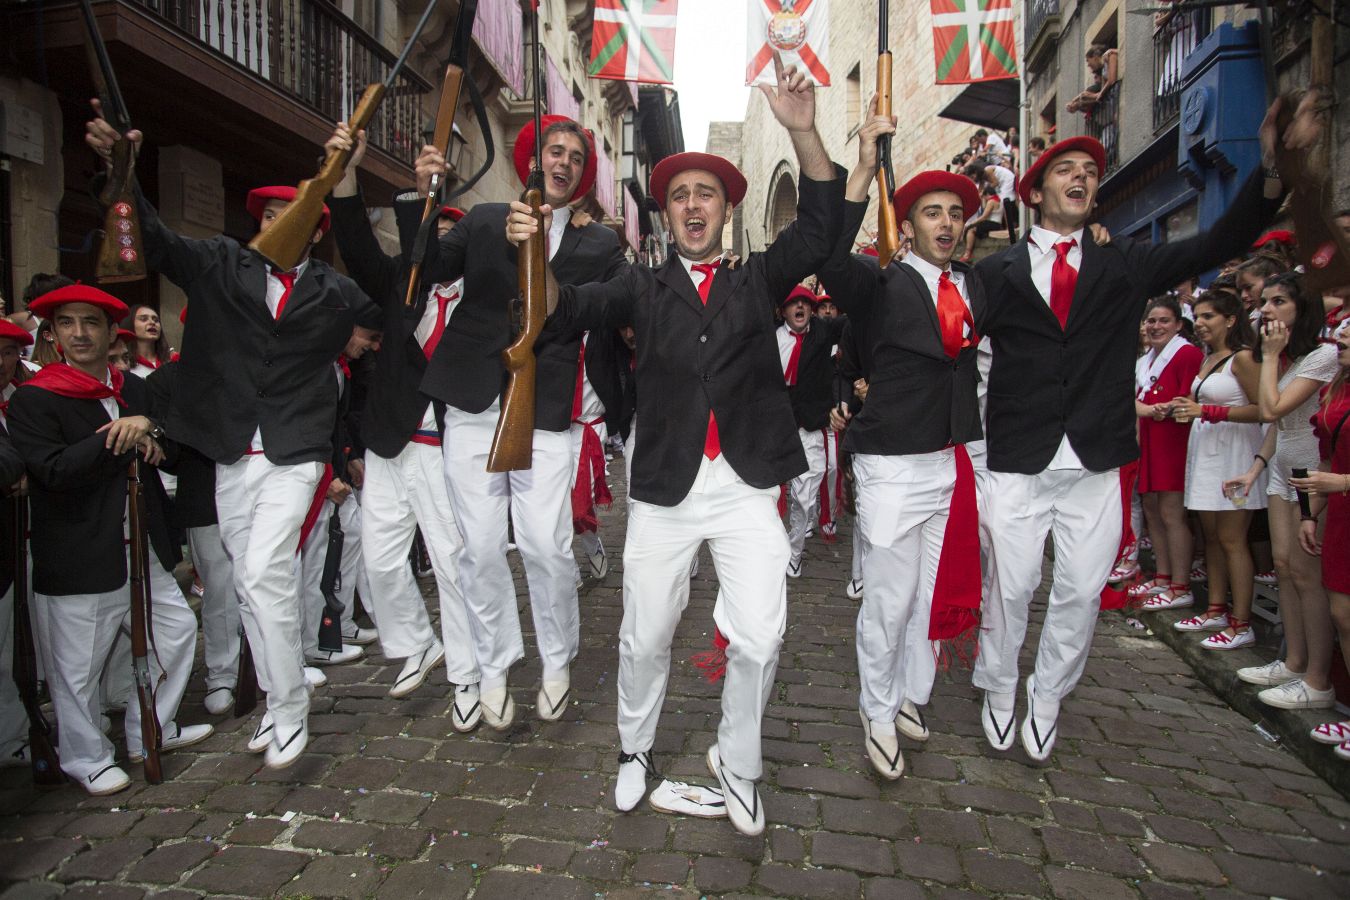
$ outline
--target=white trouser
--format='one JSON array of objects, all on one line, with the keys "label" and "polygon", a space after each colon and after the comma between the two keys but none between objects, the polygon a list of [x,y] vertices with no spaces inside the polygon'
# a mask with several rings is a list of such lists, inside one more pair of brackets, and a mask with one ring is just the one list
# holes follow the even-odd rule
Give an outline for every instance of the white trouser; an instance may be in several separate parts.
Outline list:
[{"label": "white trouser", "polygon": [[808,530],[814,525],[818,509],[821,481],[826,469],[825,442],[823,432],[798,429],[798,435],[807,460],[808,470],[791,481],[787,487],[788,527],[787,531],[790,550],[790,562],[795,563],[800,562]]},{"label": "white trouser", "polygon": [[100,680],[100,705],[105,710],[115,710],[125,708],[131,701],[134,690],[132,671],[132,653],[129,633],[123,632],[115,638],[113,647],[107,658]]},{"label": "white trouser", "polygon": [[504,686],[509,668],[524,655],[514,584],[506,555],[508,503],[516,543],[526,572],[532,616],[545,680],[566,672],[579,647],[579,616],[576,583],[576,562],[571,550],[572,530],[570,487],[575,470],[567,432],[533,431],[532,468],[508,473],[488,473],[485,468],[498,418],[498,403],[475,415],[450,406],[446,409],[443,454],[452,507],[464,541],[460,579],[471,615],[475,620],[474,637],[484,690]]},{"label": "white trouser", "polygon": [[790,550],[776,509],[777,489],[756,489],[742,482],[722,457],[710,462],[705,459],[695,488],[674,508],[632,501],[624,557],[624,614],[621,626],[618,686],[618,724],[623,752],[636,753],[652,749],[669,676],[672,638],[688,599],[690,565],[701,542],[707,539],[720,584],[714,615],[716,626],[729,640],[718,741],[721,759],[731,772],[743,778],[758,779],[762,774],[761,721],[772,687],[786,620],[786,567]]},{"label": "white trouser", "polygon": [[[48,680],[59,732],[59,753],[62,771],[80,783],[113,763],[114,747],[102,730],[99,679],[119,632],[131,633],[130,583],[117,590],[98,594],[52,596],[35,594],[35,606],[45,607],[52,665]],[[155,642],[148,650],[149,677],[155,692],[155,706],[161,726],[174,721],[190,675],[195,647],[197,621],[171,573],[165,571],[152,549],[150,557],[151,624]],[[128,753],[139,754],[142,749],[139,705],[134,695],[127,707],[124,728]]]},{"label": "white trouser", "polygon": [[[14,588],[13,583],[0,598],[0,760],[7,759],[27,742],[28,718],[13,677],[13,666],[15,649],[14,634]],[[30,611],[33,605],[30,601],[29,605]]]},{"label": "white trouser", "polygon": [[222,540],[219,525],[187,528],[187,542],[194,567],[204,586],[201,608],[201,616],[207,689],[236,687],[240,646],[240,603],[235,587],[233,567]]},{"label": "white trouser", "polygon": [[261,686],[268,693],[268,708],[279,731],[297,727],[305,721],[309,708],[309,697],[303,674],[301,629],[302,613],[295,568],[300,529],[324,468],[318,461],[277,467],[260,454],[245,456],[231,465],[216,465],[216,501],[222,539],[234,565],[236,589],[244,604],[241,613]]},{"label": "white trouser", "polygon": [[340,632],[345,635],[354,633],[354,597],[359,589],[363,598],[370,596],[369,584],[365,581],[361,535],[362,509],[359,492],[353,491],[339,508],[326,499],[323,503],[317,519],[295,561],[302,602],[302,647],[306,655],[318,654],[318,632],[326,603],[322,591],[322,576],[326,565],[330,518],[336,508],[344,536],[336,595],[343,608],[340,618]]},{"label": "white trouser", "polygon": [[[574,488],[578,477],[581,463],[581,452],[585,433],[589,427],[595,429],[603,454],[608,438],[607,424],[602,419],[589,426],[575,421],[571,423],[568,434],[572,455],[572,487]],[[577,538],[587,556],[595,554],[602,545],[598,530],[595,531],[582,531],[577,533]],[[599,511],[596,507],[595,512],[598,520]],[[591,488],[594,492],[594,483]],[[608,470],[606,463],[606,475]]]},{"label": "white trouser", "polygon": [[361,524],[364,564],[371,587],[369,602],[379,626],[380,643],[385,657],[400,659],[418,654],[435,640],[426,603],[412,575],[408,557],[416,529],[420,527],[437,585],[441,639],[444,648],[447,679],[454,684],[477,683],[479,676],[471,622],[460,581],[460,568],[464,542],[454,517],[444,475],[441,448],[411,442],[392,460],[368,451],[366,457]]},{"label": "white trouser", "polygon": [[825,471],[821,496],[825,506],[821,518],[831,526],[837,525],[835,513],[837,508],[842,508],[842,499],[840,495],[839,457],[841,434],[827,428],[822,434],[825,451]]},{"label": "white trouser", "polygon": [[928,635],[934,588],[956,479],[955,451],[951,448],[930,453],[896,456],[857,454],[852,458],[858,494],[858,528],[869,547],[863,565],[864,594],[855,629],[860,678],[860,706],[869,719],[879,722],[894,721],[905,698],[921,706],[929,701],[936,671],[934,649]]},{"label": "white trouser", "polygon": [[1117,469],[1097,473],[1081,469],[1048,469],[1034,475],[988,472],[982,514],[992,558],[991,590],[984,595],[980,642],[972,679],[974,686],[999,693],[1015,692],[1018,680],[1018,655],[1025,637],[1032,595],[1041,585],[1044,544],[1048,533],[1054,536],[1053,581],[1034,668],[1037,697],[1049,703],[1059,702],[1073,690],[1086,664],[1100,603],[1100,595],[1119,550],[1122,522],[1119,474]]}]

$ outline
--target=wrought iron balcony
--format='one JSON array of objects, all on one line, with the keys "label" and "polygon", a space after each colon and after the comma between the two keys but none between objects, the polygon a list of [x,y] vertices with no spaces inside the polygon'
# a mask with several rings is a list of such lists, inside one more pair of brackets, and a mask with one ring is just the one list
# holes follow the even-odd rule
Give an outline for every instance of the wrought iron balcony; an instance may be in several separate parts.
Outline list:
[{"label": "wrought iron balcony", "polygon": [[[323,0],[119,0],[139,8],[201,46],[251,72],[302,105],[331,121],[347,118],[367,85],[385,79],[397,57],[354,22]],[[421,98],[432,86],[406,68],[395,82],[367,130],[369,142],[402,162],[412,164],[420,145]]]},{"label": "wrought iron balcony", "polygon": [[1024,53],[1026,65],[1033,70],[1039,70],[1042,59],[1049,56],[1054,47],[1059,33],[1060,11],[1060,0],[1026,0],[1024,27]]},{"label": "wrought iron balcony", "polygon": [[1086,133],[1100,141],[1104,147],[1106,159],[1106,171],[1100,174],[1103,178],[1119,166],[1119,104],[1121,83],[1117,82],[1109,87],[1088,111],[1086,123]]},{"label": "wrought iron balcony", "polygon": [[1153,37],[1154,81],[1156,88],[1153,103],[1153,126],[1156,133],[1171,124],[1178,115],[1181,97],[1183,63],[1186,58],[1211,29],[1211,9],[1189,9],[1182,7],[1159,16]]}]

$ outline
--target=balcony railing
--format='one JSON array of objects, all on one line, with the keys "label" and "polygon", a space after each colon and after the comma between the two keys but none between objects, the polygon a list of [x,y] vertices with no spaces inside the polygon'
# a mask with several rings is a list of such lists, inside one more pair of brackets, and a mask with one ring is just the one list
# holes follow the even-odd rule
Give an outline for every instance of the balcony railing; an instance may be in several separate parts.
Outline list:
[{"label": "balcony railing", "polygon": [[[121,0],[141,8],[214,53],[250,71],[307,108],[332,121],[347,118],[367,85],[385,78],[397,58],[351,20],[321,0]],[[387,94],[366,132],[371,144],[410,165],[420,147],[421,98],[431,86],[405,68]]]},{"label": "balcony railing", "polygon": [[1209,9],[1181,9],[1161,14],[1153,37],[1154,81],[1156,88],[1153,103],[1153,125],[1156,132],[1171,124],[1178,114],[1181,100],[1182,71],[1184,60],[1211,29],[1211,14]]},{"label": "balcony railing", "polygon": [[1087,113],[1086,133],[1100,141],[1104,147],[1106,159],[1106,172],[1101,173],[1103,178],[1119,165],[1119,109],[1120,81],[1108,88]]},{"label": "balcony railing", "polygon": [[1029,47],[1033,45],[1046,21],[1052,17],[1058,17],[1060,10],[1059,0],[1027,0],[1025,16],[1024,46]]}]

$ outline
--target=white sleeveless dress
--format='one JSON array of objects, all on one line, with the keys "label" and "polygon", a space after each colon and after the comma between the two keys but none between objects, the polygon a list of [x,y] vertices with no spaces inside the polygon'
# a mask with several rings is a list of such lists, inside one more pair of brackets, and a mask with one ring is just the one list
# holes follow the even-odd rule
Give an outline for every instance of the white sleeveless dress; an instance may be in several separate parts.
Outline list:
[{"label": "white sleeveless dress", "polygon": [[[1190,510],[1207,511],[1253,510],[1266,508],[1266,471],[1262,471],[1253,485],[1244,506],[1236,506],[1223,492],[1223,482],[1246,473],[1260,449],[1265,434],[1260,423],[1204,422],[1197,419],[1192,425],[1188,447],[1185,495],[1185,507]],[[1231,371],[1231,356],[1206,378],[1196,378],[1191,388],[1199,404],[1239,407],[1252,403]]]}]

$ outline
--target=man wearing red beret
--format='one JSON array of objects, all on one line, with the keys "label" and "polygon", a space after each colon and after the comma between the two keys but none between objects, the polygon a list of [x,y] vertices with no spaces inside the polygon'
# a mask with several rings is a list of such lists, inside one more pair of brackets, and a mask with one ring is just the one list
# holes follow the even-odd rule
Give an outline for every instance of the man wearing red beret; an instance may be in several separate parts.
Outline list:
[{"label": "man wearing red beret", "polygon": [[[614,802],[620,810],[632,810],[645,795],[647,776],[656,774],[651,752],[668,680],[672,639],[683,609],[691,563],[702,541],[709,541],[721,588],[713,616],[726,653],[721,722],[706,762],[722,787],[731,824],[746,835],[762,834],[766,821],[755,783],[762,775],[761,720],[771,690],[786,619],[787,539],[775,507],[780,486],[807,469],[773,336],[777,302],[827,258],[839,234],[841,181],[816,130],[814,90],[804,76],[776,63],[777,88],[762,88],[778,121],[788,130],[801,171],[798,216],[766,250],[737,267],[721,267],[723,230],[746,191],[745,177],[726,159],[702,153],[682,153],[664,159],[652,170],[650,192],[664,210],[677,251],[659,270],[631,264],[605,283],[561,287],[549,276],[550,327],[604,330],[631,323],[640,349],[637,358],[638,410],[642,438],[634,454],[624,574],[624,617],[620,630],[618,713],[621,750]],[[508,225],[508,239],[517,244],[538,230],[526,206],[514,203]]]},{"label": "man wearing red beret", "polygon": [[[153,465],[164,459],[164,432],[146,416],[150,405],[143,381],[108,368],[108,348],[127,306],[95,287],[77,284],[50,292],[29,305],[35,314],[51,320],[66,361],[48,364],[19,388],[10,401],[8,424],[15,445],[30,472],[33,589],[37,605],[45,609],[47,672],[60,733],[61,769],[94,796],[118,792],[130,784],[98,722],[98,680],[120,631],[130,629],[130,600],[124,518],[127,500],[127,465],[136,453]],[[213,733],[210,725],[180,726],[174,721],[191,669],[197,624],[171,573],[180,556],[166,519],[167,499],[157,478],[143,479],[151,550],[151,619],[156,650],[150,662],[165,751],[197,743]],[[133,702],[127,708],[124,733],[131,761],[143,758],[139,706]],[[71,565],[72,548],[78,548],[80,565]]]},{"label": "man wearing red beret", "polygon": [[1144,302],[1187,277],[1241,255],[1278,211],[1285,189],[1274,166],[1277,100],[1259,130],[1263,164],[1248,176],[1227,212],[1210,230],[1193,238],[1150,246],[1119,238],[1104,247],[1083,238],[1106,166],[1103,146],[1091,137],[1073,137],[1049,147],[1021,177],[1019,192],[1023,203],[1037,210],[1038,223],[1016,244],[975,266],[990,298],[988,315],[977,324],[992,340],[993,352],[987,399],[988,469],[983,509],[995,586],[983,603],[980,644],[972,682],[985,691],[981,722],[990,744],[1001,751],[1012,745],[1019,656],[1033,593],[1040,585],[1043,549],[1047,533],[1054,533],[1054,579],[1033,672],[1025,682],[1026,709],[1019,735],[1030,758],[1044,762],[1053,750],[1061,701],[1073,690],[1086,665],[1102,590],[1119,550],[1129,490],[1122,490],[1119,468],[1139,456],[1130,388]]},{"label": "man wearing red beret", "polygon": [[[507,473],[488,473],[485,466],[497,424],[505,371],[500,352],[514,340],[510,308],[518,296],[516,251],[505,240],[506,203],[483,203],[474,207],[438,242],[431,243],[423,269],[427,282],[450,282],[463,277],[463,294],[428,363],[419,389],[444,406],[444,464],[452,505],[465,545],[459,562],[463,589],[473,619],[483,719],[498,731],[510,726],[516,709],[507,684],[509,668],[524,656],[515,587],[507,559],[508,511],[525,569],[542,670],[535,714],[549,722],[564,714],[570,697],[570,667],[580,643],[571,493],[575,468],[570,440],[582,331],[547,333],[537,342],[536,402],[531,469]],[[626,263],[614,232],[595,221],[582,223],[569,205],[584,198],[595,182],[597,152],[591,134],[566,116],[543,116],[541,146],[549,264],[564,285],[607,280]],[[531,121],[516,136],[512,161],[523,184],[534,164],[535,130]],[[434,171],[444,171],[446,161],[430,146],[417,159],[419,190],[425,192]]]},{"label": "man wearing red beret", "polygon": [[[224,235],[204,240],[183,237],[166,228],[151,203],[137,193],[147,264],[186,291],[193,314],[185,333],[165,431],[216,461],[216,498],[222,538],[233,561],[238,592],[244,603],[244,623],[269,705],[249,747],[266,752],[266,765],[280,769],[294,762],[307,745],[309,699],[301,659],[301,609],[293,564],[300,528],[326,461],[332,454],[332,434],[338,399],[331,366],[350,338],[358,314],[371,304],[353,281],[307,253],[294,271],[276,271],[254,252]],[[245,204],[264,232],[296,194],[291,186],[255,188]],[[95,100],[96,118],[86,124],[86,142],[111,165],[111,147],[120,136],[102,116]],[[320,241],[329,224],[326,207],[310,244]],[[138,147],[141,133],[127,134]]]},{"label": "man wearing red beret", "polygon": [[831,354],[847,320],[843,318],[819,319],[812,315],[819,301],[811,289],[798,285],[785,297],[781,309],[783,324],[775,332],[780,359],[808,469],[790,482],[786,489],[790,554],[787,569],[788,578],[799,578],[802,571],[802,556],[807,534],[815,521],[820,500],[821,482],[827,471],[826,451],[827,429],[833,392],[834,370]]},{"label": "man wearing red beret", "polygon": [[868,206],[868,190],[877,169],[876,138],[895,132],[895,119],[873,115],[860,131],[859,160],[849,179],[842,241],[820,274],[821,280],[853,322],[855,340],[874,349],[866,403],[845,432],[844,449],[852,454],[859,527],[867,550],[863,563],[864,592],[857,624],[857,652],[861,686],[860,713],[867,756],[882,778],[897,780],[905,768],[896,730],[920,742],[930,735],[919,708],[929,701],[936,671],[933,639],[954,640],[975,626],[980,595],[978,529],[973,468],[964,445],[982,437],[976,393],[977,319],[984,308],[985,294],[967,265],[952,263],[964,221],[978,202],[978,188],[965,174],[924,171],[901,186],[890,200],[912,251],[883,269],[871,258],[847,253]]}]

